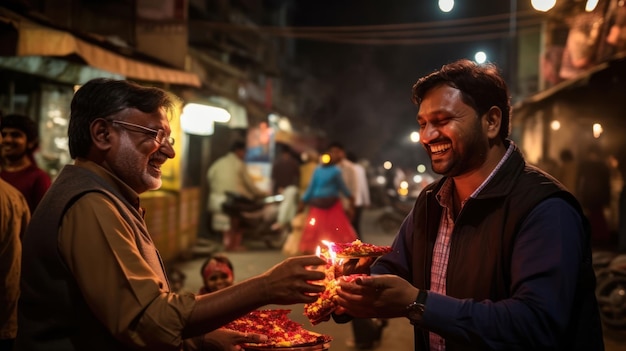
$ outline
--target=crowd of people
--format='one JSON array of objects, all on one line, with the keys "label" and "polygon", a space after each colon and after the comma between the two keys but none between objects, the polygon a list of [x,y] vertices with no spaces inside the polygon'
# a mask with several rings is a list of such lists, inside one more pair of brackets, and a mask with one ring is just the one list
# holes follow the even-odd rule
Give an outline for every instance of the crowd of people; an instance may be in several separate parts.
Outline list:
[{"label": "crowd of people", "polygon": [[[354,157],[350,160],[342,143],[334,141],[328,146],[319,161],[316,152],[308,152],[304,161],[287,145],[280,145],[271,168],[271,184],[272,194],[283,196],[274,226],[279,228],[289,226],[298,213],[302,226],[293,225],[291,235],[284,245],[294,247],[282,250],[292,256],[307,254],[314,254],[324,241],[337,242],[351,242],[359,238],[361,213],[370,204],[369,187],[365,170]],[[211,209],[215,213],[226,213],[230,218],[231,227],[246,209],[242,207],[232,213],[224,209],[225,189],[234,193],[239,189],[249,189],[253,187],[249,185],[250,175],[245,171],[245,167],[239,168],[237,172],[225,172],[217,168],[232,155],[226,155],[215,162],[210,168],[208,174]],[[354,340],[350,342],[358,349],[370,349],[381,339],[381,332],[386,323],[376,319],[353,319]],[[247,200],[241,202],[242,206],[251,203],[262,194],[260,190],[237,192]],[[239,176],[220,180],[220,172],[224,176],[235,174]],[[225,251],[232,251],[225,241],[224,245]],[[243,147],[242,143],[236,142],[232,146]],[[243,151],[236,160],[243,161]],[[224,239],[229,234],[225,230]],[[213,200],[222,199],[221,203]]]},{"label": "crowd of people", "polygon": [[[208,170],[209,210],[227,214],[223,229],[224,250],[233,251],[241,249],[240,206],[228,203],[229,195],[250,200],[273,194],[289,197],[275,226],[286,226],[298,213],[305,217],[297,252],[262,274],[234,284],[233,264],[223,255],[210,256],[200,271],[205,285],[197,292],[184,292],[173,286],[145,223],[139,195],[161,187],[161,165],[176,156],[170,125],[176,99],[162,89],[142,86],[129,81],[99,78],[89,81],[77,90],[71,102],[68,138],[72,164],[65,166],[52,183],[38,170],[32,154],[37,146],[37,130],[22,115],[1,118],[3,163],[0,184],[0,272],[5,276],[0,287],[0,346],[1,350],[238,350],[242,343],[264,342],[267,336],[226,331],[218,328],[254,309],[270,304],[286,305],[312,303],[323,290],[324,273],[313,268],[326,262],[313,253],[322,240],[348,242],[360,237],[359,218],[369,200],[364,173],[341,143],[330,143],[321,158],[313,155],[304,163],[285,148],[277,158],[270,192],[259,189],[250,178],[244,162],[245,142],[235,142],[227,155],[217,160]],[[335,322],[353,321],[356,348],[372,348],[376,340],[362,338],[380,333],[380,320],[402,317],[415,326],[414,350],[604,350],[591,258],[592,239],[600,225],[581,192],[591,187],[581,171],[573,191],[550,174],[526,162],[519,147],[509,138],[511,111],[508,88],[496,66],[459,60],[417,80],[412,90],[422,145],[427,152],[433,170],[442,176],[422,191],[394,239],[392,252],[374,261],[365,259],[344,268],[345,273],[371,273],[353,281],[340,283]],[[584,167],[597,170],[602,161],[590,160]]]}]

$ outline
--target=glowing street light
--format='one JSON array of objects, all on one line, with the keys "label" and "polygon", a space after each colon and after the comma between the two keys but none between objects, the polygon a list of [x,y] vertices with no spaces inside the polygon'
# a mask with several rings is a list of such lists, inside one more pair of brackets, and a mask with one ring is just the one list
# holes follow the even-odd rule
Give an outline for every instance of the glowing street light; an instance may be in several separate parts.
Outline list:
[{"label": "glowing street light", "polygon": [[454,0],[439,0],[438,3],[439,7],[441,11],[447,13],[451,11],[453,9],[454,5]]},{"label": "glowing street light", "polygon": [[208,136],[214,134],[214,122],[228,122],[231,116],[229,112],[223,108],[195,103],[189,103],[184,106],[180,117],[182,130],[187,133],[195,135]]},{"label": "glowing street light", "polygon": [[474,57],[476,62],[479,64],[482,64],[486,62],[487,61],[487,57],[486,53],[482,51],[477,51],[479,52],[476,52]]},{"label": "glowing street light", "polygon": [[595,9],[598,4],[599,1],[597,0],[587,0],[585,7],[585,11],[587,12],[591,12]]},{"label": "glowing street light", "polygon": [[603,132],[603,128],[601,124],[597,123],[594,123],[592,129],[594,138],[599,138]]},{"label": "glowing street light", "polygon": [[534,9],[538,11],[545,12],[549,11],[551,9],[555,6],[556,2],[556,0],[531,0],[531,4]]}]

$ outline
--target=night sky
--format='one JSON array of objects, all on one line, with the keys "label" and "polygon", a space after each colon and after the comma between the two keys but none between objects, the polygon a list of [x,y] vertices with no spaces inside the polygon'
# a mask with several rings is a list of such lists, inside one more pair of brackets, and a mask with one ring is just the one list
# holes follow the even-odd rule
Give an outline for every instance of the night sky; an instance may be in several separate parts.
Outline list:
[{"label": "night sky", "polygon": [[[417,110],[410,100],[412,86],[419,77],[429,73],[446,63],[461,58],[472,58],[477,50],[486,51],[491,61],[506,69],[506,61],[508,42],[504,37],[481,41],[463,41],[441,44],[399,45],[369,45],[334,43],[310,40],[296,40],[297,59],[295,64],[319,81],[323,86],[308,92],[303,86],[301,94],[308,97],[302,104],[301,118],[308,119],[310,124],[326,131],[330,139],[342,141],[347,149],[376,163],[389,160],[404,167],[412,167],[427,160],[421,146],[409,142],[409,133],[416,129],[415,115]],[[291,22],[286,25],[295,27],[328,26],[355,26],[448,21],[509,13],[510,2],[501,0],[457,1],[452,12],[444,13],[439,10],[436,0],[425,1],[409,0],[317,0],[313,1],[294,1],[290,3]],[[529,9],[530,0],[517,0],[519,10]],[[460,33],[450,32],[451,37],[463,34],[461,29]],[[504,18],[499,23],[508,23],[508,19]]]}]

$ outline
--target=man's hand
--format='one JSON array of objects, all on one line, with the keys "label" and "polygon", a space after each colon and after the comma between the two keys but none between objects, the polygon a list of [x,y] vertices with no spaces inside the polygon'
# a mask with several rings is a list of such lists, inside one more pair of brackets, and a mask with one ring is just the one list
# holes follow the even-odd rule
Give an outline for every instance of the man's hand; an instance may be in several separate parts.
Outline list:
[{"label": "man's hand", "polygon": [[348,259],[340,266],[340,270],[337,275],[344,275],[346,276],[354,274],[363,274],[370,275],[370,267],[377,257],[362,257],[360,258],[352,258]]},{"label": "man's hand", "polygon": [[242,349],[241,344],[248,343],[262,343],[267,341],[267,336],[259,334],[249,333],[244,333],[228,329],[220,328],[208,333],[203,336],[203,341],[201,350],[205,351],[207,350],[214,351],[222,350],[237,351]]},{"label": "man's hand", "polygon": [[347,313],[358,318],[389,318],[404,317],[406,314],[406,307],[415,300],[419,290],[403,279],[394,275],[380,275],[378,276],[369,276],[357,278],[354,282],[350,282],[340,281],[337,302],[341,308],[338,312]]},{"label": "man's hand", "polygon": [[324,286],[320,284],[314,284],[313,282],[322,280],[326,277],[324,272],[315,270],[313,267],[326,265],[326,261],[318,256],[312,255],[307,256],[291,257],[276,265],[261,276],[264,282],[264,293],[267,298],[267,304],[278,304],[285,305],[299,303],[309,303],[313,302],[317,299],[317,295],[325,290]]}]

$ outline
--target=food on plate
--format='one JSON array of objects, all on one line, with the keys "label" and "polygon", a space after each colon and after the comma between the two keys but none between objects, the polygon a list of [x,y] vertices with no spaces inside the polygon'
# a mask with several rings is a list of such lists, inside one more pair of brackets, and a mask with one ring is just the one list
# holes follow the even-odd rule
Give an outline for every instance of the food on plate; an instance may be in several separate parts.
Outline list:
[{"label": "food on plate", "polygon": [[325,291],[319,295],[315,302],[304,305],[304,313],[313,325],[329,320],[332,313],[337,309],[337,290],[340,278],[346,281],[351,281],[365,274],[354,274],[346,276],[343,275],[343,259],[370,257],[376,257],[391,252],[392,248],[389,246],[381,246],[364,243],[357,239],[357,240],[347,243],[336,243],[323,241],[326,247],[318,247],[318,256],[327,260],[327,264],[323,268],[326,275],[322,283],[325,287]]},{"label": "food on plate", "polygon": [[314,326],[315,325],[330,319],[332,312],[334,312],[337,307],[337,291],[339,280],[340,279],[347,281],[352,281],[361,276],[365,276],[362,274],[354,274],[356,275],[343,276],[337,279],[325,279],[323,283],[325,287],[325,291],[319,295],[317,300],[315,302],[304,305],[304,314]]},{"label": "food on plate", "polygon": [[330,336],[317,333],[304,329],[302,325],[288,318],[288,314],[292,311],[288,309],[276,309],[272,310],[255,310],[229,323],[223,327],[229,329],[247,333],[256,333],[265,335],[269,338],[265,343],[259,344],[248,344],[250,345],[268,347],[287,347],[316,345],[322,343],[330,342]]},{"label": "food on plate", "polygon": [[392,251],[392,246],[381,246],[365,243],[358,239],[350,243],[334,243],[334,249],[336,256],[342,258],[357,257],[380,256],[388,253]]}]

